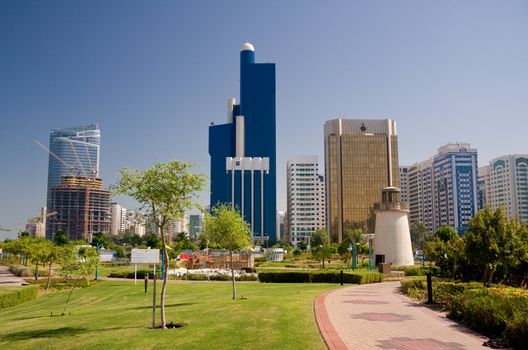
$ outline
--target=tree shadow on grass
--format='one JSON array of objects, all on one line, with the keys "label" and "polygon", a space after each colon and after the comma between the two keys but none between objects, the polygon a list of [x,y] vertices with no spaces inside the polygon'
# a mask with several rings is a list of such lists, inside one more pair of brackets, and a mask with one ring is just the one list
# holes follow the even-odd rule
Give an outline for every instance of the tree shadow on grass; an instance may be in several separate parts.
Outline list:
[{"label": "tree shadow on grass", "polygon": [[[166,308],[173,307],[186,306],[190,305],[194,305],[197,303],[175,303],[173,304],[166,304],[165,306]],[[152,305],[148,306],[143,306],[131,308],[126,308],[129,309],[137,310],[146,309],[152,309]],[[158,303],[156,306],[157,310],[158,309],[161,307]]]},{"label": "tree shadow on grass", "polygon": [[27,330],[0,335],[0,341],[20,341],[39,338],[61,338],[70,337],[85,333],[94,333],[101,332],[116,331],[126,329],[141,329],[145,327],[142,324],[137,326],[123,327],[115,327],[95,329],[88,329],[80,327],[65,327],[50,329]]},{"label": "tree shadow on grass", "polygon": [[84,333],[88,331],[87,329],[79,327],[62,327],[54,329],[47,329],[27,330],[11,333],[1,335],[0,338],[3,341],[19,341],[32,339],[39,338],[56,338],[69,337]]}]

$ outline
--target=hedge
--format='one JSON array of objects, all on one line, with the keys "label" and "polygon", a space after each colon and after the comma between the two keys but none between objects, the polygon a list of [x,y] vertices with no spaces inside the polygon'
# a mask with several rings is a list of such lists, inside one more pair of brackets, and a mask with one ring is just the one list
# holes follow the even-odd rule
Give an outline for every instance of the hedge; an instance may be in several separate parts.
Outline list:
[{"label": "hedge", "polygon": [[[37,297],[37,286],[23,286],[25,287],[6,287],[6,289],[1,289],[2,293],[0,293],[0,308],[4,308],[14,306],[28,301],[33,299]],[[12,288],[14,290],[9,291]]]},{"label": "hedge", "polygon": [[[197,280],[224,281],[230,281],[232,280],[232,276],[228,275],[218,274],[214,275],[196,274],[186,274],[185,276],[180,279],[187,280]],[[257,281],[257,277],[251,274],[245,274],[247,275],[243,275],[235,276],[235,280],[238,281]]]},{"label": "hedge", "polygon": [[[108,277],[115,278],[126,278],[130,279],[134,278],[135,274],[134,271],[114,271],[109,274]],[[147,274],[149,275],[149,278],[153,278],[152,277],[153,270],[137,270],[137,278],[140,279],[144,279]],[[161,274],[157,272],[157,277],[160,278]]]},{"label": "hedge", "polygon": [[[486,288],[481,282],[457,283],[450,281],[443,281],[433,278],[433,296],[435,301],[444,304],[448,317],[458,321],[471,329],[489,337],[503,339],[516,349],[525,349],[528,338],[528,293],[524,290],[518,288],[496,287]],[[426,295],[426,282],[424,278],[417,277],[405,279],[401,281],[402,292],[416,298],[425,299]]]},{"label": "hedge", "polygon": [[[259,282],[282,283],[340,283],[340,271],[330,271],[320,270],[318,271],[265,271],[259,272],[258,276]],[[343,272],[343,283],[363,284],[383,282],[383,274],[376,272]]]}]

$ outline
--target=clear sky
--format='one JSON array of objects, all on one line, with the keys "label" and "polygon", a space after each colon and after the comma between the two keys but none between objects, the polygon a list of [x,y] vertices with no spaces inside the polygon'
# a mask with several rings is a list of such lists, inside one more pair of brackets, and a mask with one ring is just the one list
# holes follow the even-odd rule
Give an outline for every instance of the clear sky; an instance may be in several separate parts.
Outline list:
[{"label": "clear sky", "polygon": [[[285,169],[287,158],[293,155],[316,154],[323,160],[323,123],[331,118],[393,118],[398,123],[400,164],[409,164],[431,157],[439,146],[451,141],[469,142],[479,150],[479,163],[483,165],[499,155],[528,152],[528,1],[314,1],[300,0],[278,1],[0,1],[0,226],[17,230],[45,204],[48,155],[32,142],[36,138],[47,145],[50,129],[97,122],[101,129],[101,175],[106,185],[115,182],[117,171],[124,166],[147,167],[155,162],[179,159],[201,164],[199,171],[209,174],[209,157],[207,151],[208,124],[225,122],[226,98],[239,96],[239,52],[243,42],[250,41],[255,45],[257,62],[275,62],[277,75],[278,209],[285,209]],[[133,201],[117,198],[125,205],[135,207]],[[202,204],[208,204],[208,192],[201,196]]]}]

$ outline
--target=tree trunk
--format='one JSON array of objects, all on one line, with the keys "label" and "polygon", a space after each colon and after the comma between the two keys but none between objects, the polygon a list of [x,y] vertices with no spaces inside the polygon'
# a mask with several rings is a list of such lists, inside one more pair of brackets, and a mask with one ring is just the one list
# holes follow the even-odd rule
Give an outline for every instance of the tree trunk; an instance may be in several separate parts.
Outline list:
[{"label": "tree trunk", "polygon": [[161,326],[164,330],[166,328],[165,307],[165,299],[166,291],[168,276],[168,250],[165,248],[167,247],[164,233],[163,228],[163,226],[160,230],[162,238],[163,249],[163,253],[165,264],[164,273],[164,277],[161,294],[161,306],[160,304],[161,311],[160,309],[161,315]]},{"label": "tree trunk", "polygon": [[235,279],[234,270],[233,255],[233,251],[230,251],[231,262],[232,278],[232,285],[233,297],[232,295],[233,300],[236,300],[236,292]]},{"label": "tree trunk", "polygon": [[52,266],[52,262],[49,263],[48,275],[46,287],[46,290],[49,290],[50,285],[51,273]]},{"label": "tree trunk", "polygon": [[39,264],[38,261],[35,264],[35,280],[38,280],[39,276],[38,267]]},{"label": "tree trunk", "polygon": [[66,307],[70,300],[72,294],[74,290],[77,286],[77,283],[79,282],[74,282],[74,284],[72,288],[69,293],[66,303],[64,305],[63,311],[63,315],[65,315],[66,309]]}]

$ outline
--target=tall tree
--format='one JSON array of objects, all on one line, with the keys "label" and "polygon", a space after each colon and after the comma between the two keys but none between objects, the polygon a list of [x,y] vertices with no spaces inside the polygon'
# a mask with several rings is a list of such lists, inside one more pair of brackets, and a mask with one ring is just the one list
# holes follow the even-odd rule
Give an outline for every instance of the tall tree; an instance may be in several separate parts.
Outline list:
[{"label": "tall tree", "polygon": [[445,225],[441,227],[436,230],[435,235],[437,237],[444,242],[447,242],[456,237],[458,237],[458,235],[454,229],[451,226]]},{"label": "tall tree", "polygon": [[93,235],[91,245],[95,247],[97,247],[100,243],[104,248],[108,248],[109,244],[109,242],[108,238],[105,233],[98,231],[100,232],[95,232]]},{"label": "tall tree", "polygon": [[[175,161],[163,163],[156,163],[151,168],[144,170],[125,168],[120,171],[120,178],[116,184],[112,186],[114,193],[128,195],[132,197],[148,210],[151,218],[158,229],[162,240],[165,261],[169,261],[168,250],[168,244],[165,232],[168,222],[183,218],[187,211],[199,206],[196,200],[198,193],[202,190],[205,183],[205,175],[195,174],[189,170],[195,165],[185,162]],[[161,327],[166,329],[165,308],[165,299],[168,276],[168,269],[165,269],[164,278],[161,294]]]},{"label": "tall tree", "polygon": [[482,273],[482,281],[487,284],[491,282],[494,274],[500,264],[506,267],[512,267],[519,263],[517,251],[517,246],[520,241],[518,234],[519,224],[513,220],[508,220],[506,213],[501,207],[495,210],[488,206],[478,212],[468,223],[468,230],[464,238],[466,243],[465,252],[469,262],[476,265]]},{"label": "tall tree", "polygon": [[84,281],[89,284],[89,280],[93,275],[95,271],[96,262],[98,258],[98,255],[94,247],[77,249],[74,245],[68,245],[61,247],[61,266],[59,273],[63,278],[72,284],[68,297],[64,305],[63,316],[66,312],[66,308],[71,298],[73,291]]},{"label": "tall tree", "polygon": [[204,234],[208,241],[216,245],[229,251],[231,263],[233,300],[236,300],[236,292],[233,257],[233,253],[251,244],[251,229],[249,225],[243,218],[237,210],[226,204],[221,204],[213,208],[212,215],[207,215],[205,219],[204,230]]},{"label": "tall tree", "polygon": [[314,233],[312,234],[311,239],[311,245],[312,255],[318,260],[322,261],[323,268],[325,268],[325,260],[331,256],[332,250],[331,252],[329,233],[324,229],[319,229]]},{"label": "tall tree", "polygon": [[55,244],[59,246],[63,246],[69,243],[69,239],[68,234],[64,229],[59,229],[55,234],[54,240]]}]

